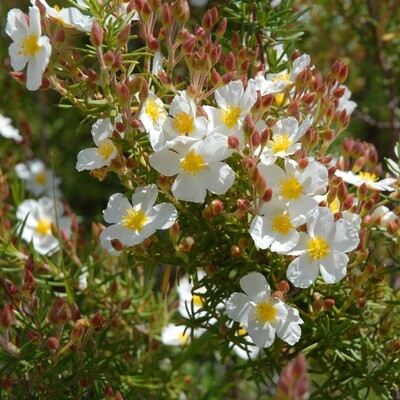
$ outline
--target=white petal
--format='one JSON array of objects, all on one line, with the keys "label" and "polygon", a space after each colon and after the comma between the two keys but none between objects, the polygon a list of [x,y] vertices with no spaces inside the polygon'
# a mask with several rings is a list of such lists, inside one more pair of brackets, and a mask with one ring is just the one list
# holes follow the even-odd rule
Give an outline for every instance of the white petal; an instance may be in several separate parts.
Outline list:
[{"label": "white petal", "polygon": [[34,57],[30,57],[29,60],[27,70],[27,77],[26,86],[28,90],[33,91],[37,90],[41,86],[43,73],[48,63],[50,54],[46,46],[42,46],[42,47],[37,53]]},{"label": "white petal", "polygon": [[178,175],[173,184],[171,188],[172,193],[174,197],[181,200],[193,202],[200,203],[204,202],[206,194],[206,188],[204,182],[198,175],[196,176],[189,175],[183,172]]},{"label": "white petal", "polygon": [[127,199],[121,193],[117,193],[112,195],[109,200],[107,206],[106,210],[103,211],[103,215],[104,219],[107,223],[116,223],[120,222],[122,218],[126,213],[127,209],[131,209],[131,205]]},{"label": "white petal", "polygon": [[295,286],[299,288],[308,288],[317,279],[319,271],[319,264],[306,254],[302,254],[290,263],[287,270],[286,275],[289,281]]},{"label": "white petal", "polygon": [[26,16],[21,10],[14,8],[8,12],[7,17],[6,33],[11,37],[13,41],[18,43],[20,40],[29,35],[30,31],[27,20]]},{"label": "white petal", "polygon": [[255,243],[258,248],[262,249],[266,249],[270,246],[274,239],[270,236],[271,228],[272,230],[272,225],[268,219],[258,216],[256,216],[252,221],[249,232]]},{"label": "white petal", "polygon": [[334,251],[326,257],[320,261],[320,268],[321,274],[326,283],[331,284],[335,283],[339,281],[344,278],[347,272],[347,264],[349,259],[346,254],[336,251]]},{"label": "white petal", "polygon": [[310,236],[318,236],[322,237],[329,242],[332,241],[326,239],[334,236],[334,217],[332,213],[329,208],[325,207],[317,207],[315,211],[311,215],[307,224],[307,229]]},{"label": "white petal", "polygon": [[274,125],[273,130],[273,135],[278,134],[278,135],[283,134],[287,134],[291,137],[292,137],[296,134],[298,127],[298,122],[296,118],[292,117],[290,117],[280,120]]},{"label": "white petal", "polygon": [[302,171],[300,176],[299,181],[302,185],[303,189],[303,193],[311,195],[325,194],[328,183],[328,172],[325,166],[318,162],[313,161]]},{"label": "white petal", "polygon": [[249,313],[253,311],[253,307],[249,301],[249,297],[242,293],[238,293],[236,292],[231,295],[228,300],[226,306],[227,313],[228,317],[238,322],[242,323],[246,323],[249,317]]},{"label": "white petal", "polygon": [[96,146],[100,146],[103,141],[107,138],[111,136],[114,129],[114,127],[111,122],[110,118],[107,118],[103,119],[98,119],[92,126],[91,132],[93,139],[93,140],[96,145]]},{"label": "white petal", "polygon": [[334,249],[345,253],[354,250],[358,246],[359,242],[359,235],[357,230],[353,224],[347,220],[343,219],[340,219],[335,222],[335,235],[332,242]]},{"label": "white petal", "polygon": [[290,229],[290,231],[285,235],[280,234],[276,232],[271,233],[274,239],[273,243],[271,245],[271,251],[275,252],[279,254],[286,254],[296,247],[299,241],[300,236],[298,232],[294,229]]},{"label": "white petal", "polygon": [[158,194],[158,189],[155,184],[151,184],[144,187],[137,187],[132,197],[131,202],[133,207],[139,206],[143,213],[144,212],[150,209],[154,204],[157,198]]},{"label": "white petal", "polygon": [[21,71],[26,65],[29,59],[22,54],[20,54],[21,49],[19,45],[15,42],[14,42],[9,46],[9,50],[10,62],[12,67],[14,71]]},{"label": "white petal", "polygon": [[275,330],[271,324],[261,324],[258,320],[251,319],[246,326],[246,330],[253,341],[255,345],[261,348],[265,348],[270,347],[273,343],[275,339]]},{"label": "white petal", "polygon": [[107,165],[106,159],[98,154],[98,148],[88,148],[80,151],[77,157],[76,169],[79,171],[97,169]]},{"label": "white petal", "polygon": [[159,172],[166,176],[171,176],[175,175],[179,173],[179,168],[181,156],[175,152],[170,150],[165,149],[154,153],[150,156],[149,161],[150,165]]},{"label": "white petal", "polygon": [[208,165],[206,169],[200,172],[200,174],[204,180],[206,188],[211,192],[215,194],[222,194],[226,193],[233,184],[235,179],[234,173],[230,166],[224,163],[220,162],[215,162]]},{"label": "white petal", "polygon": [[248,296],[251,300],[257,303],[265,301],[269,301],[270,297],[270,287],[265,278],[261,273],[256,272],[252,272],[245,276],[240,279],[240,285],[242,289]]},{"label": "white petal", "polygon": [[154,229],[167,229],[171,227],[175,222],[177,217],[177,213],[176,209],[172,204],[168,203],[163,203],[154,207],[154,209],[157,213],[157,216],[153,223]]}]

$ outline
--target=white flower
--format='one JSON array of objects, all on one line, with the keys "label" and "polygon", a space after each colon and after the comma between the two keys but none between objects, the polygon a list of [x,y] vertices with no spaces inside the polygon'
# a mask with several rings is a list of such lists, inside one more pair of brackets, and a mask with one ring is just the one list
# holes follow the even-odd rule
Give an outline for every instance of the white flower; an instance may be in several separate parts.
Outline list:
[{"label": "white flower", "polygon": [[288,205],[288,211],[291,216],[302,217],[306,219],[308,214],[319,204],[318,195],[325,194],[328,183],[328,171],[322,164],[316,161],[310,161],[308,166],[302,170],[294,160],[285,160],[285,171],[275,164],[267,166],[261,163],[257,166],[266,180],[268,185],[272,190],[274,196],[278,196],[279,199]]},{"label": "white flower", "polygon": [[94,124],[91,131],[93,138],[93,140],[97,147],[85,149],[78,154],[78,158],[76,168],[78,171],[87,170],[91,170],[103,167],[104,166],[109,166],[111,162],[115,157],[117,153],[117,150],[113,142],[109,139],[114,131],[114,127],[109,118],[97,120]]},{"label": "white flower", "polygon": [[249,82],[249,83],[245,91],[242,81],[233,81],[226,85],[220,88],[215,91],[215,97],[218,107],[204,106],[203,107],[207,114],[212,126],[211,130],[222,134],[228,137],[234,135],[238,137],[241,144],[243,143],[244,138],[242,128],[243,120],[250,111],[257,99],[256,89],[254,84]]},{"label": "white flower", "polygon": [[351,92],[345,85],[342,85],[338,88],[344,88],[345,90],[344,95],[339,99],[338,104],[337,111],[341,111],[344,110],[348,113],[347,114],[351,115],[357,106],[357,105],[358,104],[351,100],[350,99],[352,93]]},{"label": "white flower", "polygon": [[[251,338],[243,327],[240,327],[237,332],[237,336],[239,336],[244,339],[246,343],[239,346],[238,344],[233,344],[232,349],[236,354],[238,357],[244,360],[250,360],[255,359],[258,355],[260,351],[260,347],[255,346],[254,343]],[[242,347],[245,346],[245,348]]]},{"label": "white flower", "polygon": [[21,71],[28,63],[27,72],[27,81],[26,83],[27,89],[33,91],[38,89],[42,82],[42,76],[48,64],[51,53],[51,47],[49,38],[45,36],[41,36],[41,29],[40,12],[37,6],[29,7],[29,25],[26,15],[18,9],[13,9],[9,11],[7,18],[6,33],[12,38],[13,42],[9,47],[9,53],[12,68],[16,71]]},{"label": "white flower", "polygon": [[[177,290],[179,298],[179,305],[178,309],[181,316],[188,319],[192,316],[196,317],[200,316],[199,311],[203,306],[203,302],[204,300],[202,295],[207,291],[205,287],[198,288],[195,293],[193,292],[194,286],[193,282],[190,282],[187,276],[185,276],[179,281],[179,285],[177,286]],[[197,270],[197,276],[199,281],[207,275],[203,270]]]},{"label": "white flower", "polygon": [[[399,218],[396,214],[387,207],[382,205],[381,205],[374,209],[374,210],[371,215],[372,222],[376,224],[380,227],[382,228],[386,228],[389,222],[398,222]],[[392,236],[385,232],[385,236],[389,237]]]},{"label": "white flower", "polygon": [[15,166],[15,170],[18,177],[24,181],[26,190],[33,193],[35,196],[46,195],[52,198],[55,192],[56,197],[60,197],[61,193],[59,187],[61,180],[59,177],[54,177],[52,171],[46,168],[45,164],[40,159],[33,159],[24,164],[25,163],[20,163]]},{"label": "white flower", "polygon": [[159,73],[164,72],[165,72],[162,66],[164,61],[164,57],[160,51],[158,51],[154,54],[152,66],[152,70],[151,71],[153,75],[157,76]]},{"label": "white flower", "polygon": [[279,254],[284,254],[293,249],[297,244],[299,240],[299,234],[295,228],[304,223],[304,217],[301,215],[291,215],[284,203],[276,197],[269,202],[265,203],[259,215],[255,216],[250,227],[250,233],[257,247],[263,249],[269,248],[273,251]]},{"label": "white flower", "polygon": [[272,139],[268,141],[261,155],[261,160],[264,164],[269,165],[274,164],[278,158],[287,158],[301,148],[301,144],[299,141],[311,125],[311,118],[308,116],[299,127],[298,122],[296,118],[290,117],[280,120],[275,124],[272,130]]},{"label": "white flower", "polygon": [[[164,327],[161,334],[161,341],[164,345],[175,346],[182,346],[190,342],[191,336],[191,329],[183,325],[177,325],[170,323]],[[201,336],[205,331],[204,329],[198,328],[193,330],[193,337],[196,338]]]},{"label": "white flower", "polygon": [[52,7],[44,0],[30,0],[34,5],[38,1],[43,5],[46,11],[47,16],[56,22],[62,25],[67,28],[71,28],[76,29],[83,32],[90,32],[93,24],[94,18],[83,14],[75,7],[61,8],[56,5]]},{"label": "white flower", "polygon": [[[24,200],[19,206],[16,213],[16,217],[21,223],[20,229],[22,229],[22,239],[27,242],[31,242],[38,253],[44,255],[50,255],[59,249],[59,242],[58,238],[54,237],[51,231],[51,224],[57,225],[57,220],[59,229],[64,231],[68,236],[71,234],[71,218],[64,215],[64,207],[62,203],[57,200],[55,204],[52,198],[44,197],[36,201],[32,199]],[[25,220],[25,226],[23,224]]]},{"label": "white flower", "polygon": [[309,218],[307,224],[307,233],[301,232],[298,246],[288,254],[299,256],[289,264],[286,275],[293,285],[300,288],[308,288],[317,278],[320,271],[325,283],[332,284],[338,282],[346,275],[349,258],[345,253],[349,252],[355,249],[359,242],[358,231],[352,223],[344,219],[334,221],[334,217],[332,213],[328,208],[318,207]]},{"label": "white flower", "polygon": [[207,190],[215,194],[224,194],[232,185],[234,181],[234,174],[232,169],[227,164],[220,162],[228,156],[225,145],[226,141],[223,136],[209,135],[203,141],[199,140],[191,144],[176,143],[173,149],[166,149],[152,154],[149,159],[150,165],[163,175],[168,176],[177,176],[171,188],[172,193],[177,199],[199,203],[204,202]]},{"label": "white flower", "polygon": [[272,345],[275,339],[275,334],[289,345],[293,345],[299,341],[301,334],[301,329],[299,325],[303,323],[296,309],[286,304],[278,298],[271,297],[270,287],[263,275],[257,272],[253,272],[241,278],[240,285],[245,294],[236,292],[231,295],[227,302],[226,308],[229,318],[241,323],[256,346],[260,348],[268,347]]},{"label": "white flower", "polygon": [[144,129],[149,133],[150,142],[154,150],[162,148],[164,143],[166,140],[163,133],[163,127],[168,117],[168,115],[165,109],[162,101],[154,93],[150,92],[149,93],[148,97],[141,106],[141,110],[139,114],[139,119],[143,125]]},{"label": "white flower", "polygon": [[18,142],[22,142],[23,138],[19,133],[19,132],[16,128],[12,126],[11,121],[11,119],[0,114],[0,135],[4,137],[5,138],[12,139]]},{"label": "white flower", "polygon": [[335,175],[342,178],[346,182],[353,185],[358,187],[365,183],[370,190],[385,191],[392,191],[396,190],[391,186],[396,182],[396,178],[387,178],[380,180],[374,173],[361,171],[357,175],[351,171],[346,171],[336,170]]},{"label": "white flower", "polygon": [[172,226],[177,217],[177,212],[174,206],[168,203],[162,203],[154,206],[158,193],[156,185],[152,184],[145,187],[136,189],[131,202],[120,193],[115,194],[110,197],[106,210],[103,211],[104,218],[107,223],[113,224],[105,229],[100,236],[101,245],[110,253],[118,255],[121,252],[114,249],[111,243],[112,239],[118,239],[124,246],[133,246],[139,244],[158,230],[162,230],[167,229]]},{"label": "white flower", "polygon": [[289,86],[294,84],[296,78],[302,71],[308,67],[311,61],[310,56],[305,54],[296,59],[293,63],[293,67],[290,73],[286,71],[281,72],[276,74],[267,74],[265,78],[260,72],[254,79],[255,84],[257,90],[260,90],[261,95],[279,93],[285,90]]}]

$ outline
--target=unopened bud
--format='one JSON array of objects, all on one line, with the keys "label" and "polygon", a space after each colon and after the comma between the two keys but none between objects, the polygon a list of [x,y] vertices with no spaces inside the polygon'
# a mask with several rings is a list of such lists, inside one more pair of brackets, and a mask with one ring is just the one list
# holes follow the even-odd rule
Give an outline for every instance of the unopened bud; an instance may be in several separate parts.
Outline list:
[{"label": "unopened bud", "polygon": [[216,199],[212,201],[209,207],[210,207],[210,209],[213,214],[213,215],[217,215],[221,213],[222,212],[224,207],[222,201],[218,199]]},{"label": "unopened bud", "polygon": [[102,28],[96,20],[95,19],[92,25],[90,40],[94,47],[99,48],[102,44],[103,34],[103,30]]},{"label": "unopened bud", "polygon": [[1,313],[0,314],[0,324],[4,329],[8,329],[9,327],[15,323],[15,317],[12,310],[13,310],[13,306],[10,304],[5,304]]},{"label": "unopened bud", "polygon": [[230,72],[234,70],[236,66],[236,60],[234,55],[233,52],[229,52],[229,53],[225,58],[224,66],[226,70],[226,71]]},{"label": "unopened bud", "polygon": [[249,113],[245,118],[243,124],[243,129],[246,136],[249,137],[252,135],[255,129],[255,125],[252,117]]},{"label": "unopened bud", "polygon": [[107,383],[105,387],[104,394],[106,400],[111,400],[113,398],[114,394],[112,389],[109,383]]},{"label": "unopened bud", "polygon": [[89,321],[85,319],[79,319],[75,324],[73,329],[71,333],[71,340],[75,342],[76,341],[82,338],[82,337],[86,332],[90,325]]},{"label": "unopened bud", "polygon": [[251,144],[253,148],[257,148],[260,144],[261,142],[261,138],[260,134],[256,129],[251,136]]},{"label": "unopened bud", "polygon": [[91,318],[90,323],[90,324],[95,331],[99,331],[103,328],[105,320],[101,311],[99,311]]},{"label": "unopened bud", "polygon": [[229,135],[228,140],[227,138],[229,148],[234,149],[238,149],[239,147],[239,140],[237,136],[232,136],[234,135],[230,136]]},{"label": "unopened bud", "polygon": [[287,280],[283,280],[279,282],[278,282],[277,286],[278,290],[284,293],[285,293],[289,292],[290,288],[290,286]]},{"label": "unopened bud", "polygon": [[147,38],[147,44],[150,51],[155,53],[155,52],[159,51],[160,47],[160,45],[156,38],[154,36],[150,35]]},{"label": "unopened bud", "polygon": [[399,228],[397,223],[393,221],[389,221],[387,224],[386,228],[388,233],[391,235],[397,235],[399,232]]},{"label": "unopened bud", "polygon": [[335,304],[335,300],[330,298],[328,298],[324,300],[324,308],[328,310],[333,308]]},{"label": "unopened bud", "polygon": [[175,0],[170,6],[172,14],[175,20],[180,23],[183,24],[187,21],[190,15],[189,5],[188,4],[186,0]]},{"label": "unopened bud", "polygon": [[246,212],[250,209],[251,205],[250,201],[246,199],[238,199],[237,202],[237,206],[240,211]]},{"label": "unopened bud", "polygon": [[219,25],[216,32],[216,37],[219,38],[223,37],[226,31],[227,27],[227,18],[223,18],[223,19]]},{"label": "unopened bud", "polygon": [[348,192],[345,184],[342,180],[339,185],[337,187],[337,196],[340,202],[343,203],[343,202],[346,198],[348,194]]},{"label": "unopened bud", "polygon": [[182,251],[187,252],[191,251],[194,249],[195,245],[195,241],[193,237],[191,236],[187,236],[189,237],[185,237],[181,242],[179,247],[180,247]]},{"label": "unopened bud", "polygon": [[111,246],[117,251],[123,251],[125,247],[121,242],[119,239],[112,239],[111,242]]},{"label": "unopened bud", "polygon": [[58,348],[60,344],[59,339],[58,339],[55,337],[51,337],[46,341],[47,346],[52,353],[54,353]]},{"label": "unopened bud", "polygon": [[359,200],[364,200],[366,197],[368,193],[368,188],[365,182],[364,182],[358,187],[357,192],[357,196]]},{"label": "unopened bud", "polygon": [[337,88],[333,91],[333,93],[334,97],[338,99],[340,99],[345,93],[345,88],[343,87],[339,87]]},{"label": "unopened bud", "polygon": [[231,248],[231,255],[234,257],[238,257],[242,256],[243,252],[243,250],[239,247],[241,246],[236,245],[232,245]]},{"label": "unopened bud", "polygon": [[304,95],[301,99],[301,102],[304,104],[309,105],[313,103],[316,97],[316,93],[314,92],[310,93],[308,93]]},{"label": "unopened bud", "polygon": [[266,188],[268,189],[265,189],[264,193],[262,197],[262,198],[264,202],[268,202],[272,200],[273,194],[273,190],[270,188]]},{"label": "unopened bud", "polygon": [[339,82],[342,83],[347,79],[348,73],[348,65],[344,64],[341,69],[339,73],[338,78]]}]

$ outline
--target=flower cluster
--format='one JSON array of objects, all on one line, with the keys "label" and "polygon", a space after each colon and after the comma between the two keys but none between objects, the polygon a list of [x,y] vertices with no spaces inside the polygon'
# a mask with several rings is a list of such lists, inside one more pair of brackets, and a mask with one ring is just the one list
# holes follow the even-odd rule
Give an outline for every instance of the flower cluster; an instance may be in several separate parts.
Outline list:
[{"label": "flower cluster", "polygon": [[[311,56],[296,51],[285,64],[272,66],[232,39],[236,52],[223,51],[221,41],[226,31],[226,19],[220,21],[216,7],[208,11],[193,34],[183,26],[190,16],[186,0],[167,2],[106,2],[101,9],[87,1],[77,1],[78,8],[58,9],[41,0],[37,0],[26,15],[16,9],[9,11],[6,31],[13,41],[9,49],[14,78],[26,83],[28,90],[51,87],[87,114],[94,146],[83,149],[77,154],[76,168],[102,180],[109,174],[116,174],[125,192],[112,194],[102,215],[108,226],[99,228],[100,244],[107,254],[118,256],[125,252],[133,253],[137,261],[185,266],[192,273],[202,266],[206,272],[196,278],[204,284],[202,291],[182,279],[177,291],[180,297],[179,311],[182,318],[195,321],[192,334],[182,325],[166,324],[160,336],[163,343],[170,345],[187,344],[190,337],[199,337],[205,330],[218,324],[231,332],[232,348],[244,359],[257,357],[259,349],[273,346],[276,336],[291,347],[301,342],[302,306],[293,293],[310,296],[315,289],[353,278],[368,256],[367,229],[381,227],[394,237],[398,220],[395,214],[379,202],[381,192],[395,192],[398,187],[398,165],[391,159],[388,166],[397,177],[384,177],[374,147],[359,141],[344,140],[342,157],[335,158],[328,153],[330,146],[347,126],[355,105],[345,84],[348,68],[341,60],[334,63],[325,77],[313,66]],[[71,233],[71,220],[60,201],[44,197],[38,200],[25,200],[19,206],[15,217],[20,221],[21,236],[41,254],[52,255]],[[58,182],[39,160],[16,165],[16,173],[34,195],[59,197]],[[72,52],[61,45],[67,40],[66,30],[73,30],[89,42],[86,50]],[[147,51],[130,51],[130,40],[136,40],[136,34],[144,41]],[[214,296],[212,315],[204,300],[212,291]],[[8,128],[8,136],[18,140],[18,136]],[[278,290],[272,293],[267,278]],[[244,293],[234,291],[238,283]],[[21,72],[27,64],[26,76]],[[243,356],[243,341],[247,350]],[[179,72],[184,69],[187,79]]]}]

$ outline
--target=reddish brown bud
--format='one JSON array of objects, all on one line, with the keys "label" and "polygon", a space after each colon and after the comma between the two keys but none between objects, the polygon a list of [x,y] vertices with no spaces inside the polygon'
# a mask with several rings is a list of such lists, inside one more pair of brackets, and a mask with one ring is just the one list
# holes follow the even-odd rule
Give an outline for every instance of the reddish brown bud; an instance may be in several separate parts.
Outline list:
[{"label": "reddish brown bud", "polygon": [[251,144],[253,148],[257,148],[260,144],[261,142],[261,138],[260,134],[256,129],[251,136]]},{"label": "reddish brown bud", "polygon": [[340,202],[342,203],[346,198],[348,194],[348,192],[345,184],[342,180],[339,185],[337,187],[337,196]]},{"label": "reddish brown bud", "polygon": [[368,188],[365,182],[364,182],[358,187],[357,192],[357,196],[359,200],[361,200],[365,199],[368,193]]},{"label": "reddish brown bud", "polygon": [[343,87],[339,87],[337,88],[333,91],[333,93],[334,97],[338,99],[342,97],[343,97],[343,96],[345,92],[345,88]]},{"label": "reddish brown bud", "polygon": [[246,157],[242,159],[241,164],[242,168],[247,171],[253,169],[255,166],[255,162],[253,158],[249,157]]},{"label": "reddish brown bud", "polygon": [[98,311],[92,318],[90,321],[90,323],[92,327],[95,331],[100,331],[104,326],[105,321],[103,315],[101,311]]},{"label": "reddish brown bud", "polygon": [[215,69],[214,68],[211,72],[210,79],[213,86],[217,86],[221,78],[221,77]]},{"label": "reddish brown bud", "polygon": [[235,69],[236,63],[235,57],[233,53],[234,52],[229,52],[228,56],[226,56],[224,64],[225,69],[230,72],[231,71],[232,71]]},{"label": "reddish brown bud", "polygon": [[235,72],[233,71],[231,72],[229,72],[223,75],[221,81],[222,79],[222,84],[226,85],[227,84],[231,82],[234,76]]},{"label": "reddish brown bud", "polygon": [[223,18],[223,19],[219,25],[217,29],[216,34],[217,38],[219,38],[223,37],[226,31],[227,25],[227,18]]},{"label": "reddish brown bud", "polygon": [[214,216],[220,214],[223,210],[224,206],[221,200],[217,199],[216,199],[212,201],[209,207],[210,207],[210,209]]},{"label": "reddish brown bud", "polygon": [[246,199],[238,199],[236,203],[239,210],[245,212],[246,212],[250,209],[251,205],[250,201]]},{"label": "reddish brown bud", "polygon": [[195,246],[195,242],[193,237],[191,236],[187,236],[189,237],[185,237],[181,242],[179,246],[182,251],[187,252],[191,251],[193,250]]},{"label": "reddish brown bud", "polygon": [[51,337],[47,340],[46,344],[50,351],[54,353],[58,348],[60,344],[59,339],[58,339],[55,337]]},{"label": "reddish brown bud", "polygon": [[15,317],[13,313],[13,306],[9,304],[5,304],[1,313],[0,314],[0,324],[4,329],[8,329],[9,327],[15,323]]},{"label": "reddish brown bud", "polygon": [[289,292],[290,288],[290,286],[287,280],[283,280],[279,282],[278,282],[277,286],[279,291],[285,293]]},{"label": "reddish brown bud", "polygon": [[301,102],[304,104],[309,105],[313,103],[316,97],[316,93],[314,92],[310,93],[308,93],[304,95],[301,99]]},{"label": "reddish brown bud", "polygon": [[131,30],[131,26],[132,25],[128,24],[123,27],[123,28],[119,33],[117,37],[117,45],[120,47],[125,47],[129,41],[130,37]]},{"label": "reddish brown bud", "polygon": [[96,20],[95,19],[92,25],[90,40],[94,47],[99,48],[102,44],[103,34],[103,30],[102,28]]},{"label": "reddish brown bud", "polygon": [[331,309],[333,308],[335,304],[335,300],[330,298],[328,298],[324,300],[324,308],[327,309]]},{"label": "reddish brown bud", "polygon": [[107,383],[105,387],[104,394],[106,400],[111,400],[114,394],[112,389],[109,383]]},{"label": "reddish brown bud", "polygon": [[120,240],[116,239],[112,239],[111,242],[111,246],[117,251],[123,251],[125,247],[121,242]]},{"label": "reddish brown bud", "polygon": [[188,4],[186,0],[175,0],[171,5],[171,11],[173,16],[176,21],[182,24],[184,24],[188,19],[190,15],[189,5]]},{"label": "reddish brown bud", "polygon": [[241,44],[240,38],[238,32],[234,32],[231,41],[231,47],[233,51],[237,52]]},{"label": "reddish brown bud", "polygon": [[269,188],[265,189],[265,190],[262,198],[264,202],[268,202],[271,201],[273,194],[273,192],[271,188]]},{"label": "reddish brown bud", "polygon": [[163,4],[161,21],[164,28],[168,28],[172,25],[173,21],[173,17],[169,6],[166,2],[165,4]]},{"label": "reddish brown bud", "polygon": [[57,324],[59,323],[63,324],[68,321],[71,317],[71,310],[68,304],[65,299],[61,298],[56,298],[54,303],[49,313],[48,317],[49,321],[53,324]]},{"label": "reddish brown bud", "polygon": [[397,235],[399,232],[399,227],[397,223],[393,221],[389,221],[387,224],[386,228],[388,233],[391,235]]},{"label": "reddish brown bud", "polygon": [[81,319],[81,315],[77,304],[75,303],[73,303],[71,307],[71,316],[73,321],[75,322],[80,319]]},{"label": "reddish brown bud", "polygon": [[339,82],[342,83],[347,79],[348,71],[348,65],[344,64],[341,69],[339,73],[338,78]]},{"label": "reddish brown bud", "polygon": [[155,53],[156,52],[160,49],[160,45],[156,38],[154,36],[150,35],[147,38],[147,44],[150,51]]},{"label": "reddish brown bud", "polygon": [[234,149],[238,149],[239,147],[239,140],[237,136],[229,136],[228,139],[228,144],[229,148]]},{"label": "reddish brown bud", "polygon": [[239,247],[241,246],[236,245],[232,245],[231,248],[231,255],[234,257],[238,257],[242,256],[243,252],[243,250]]},{"label": "reddish brown bud", "polygon": [[21,84],[26,84],[26,75],[24,73],[18,72],[9,72],[10,77],[12,78]]}]

